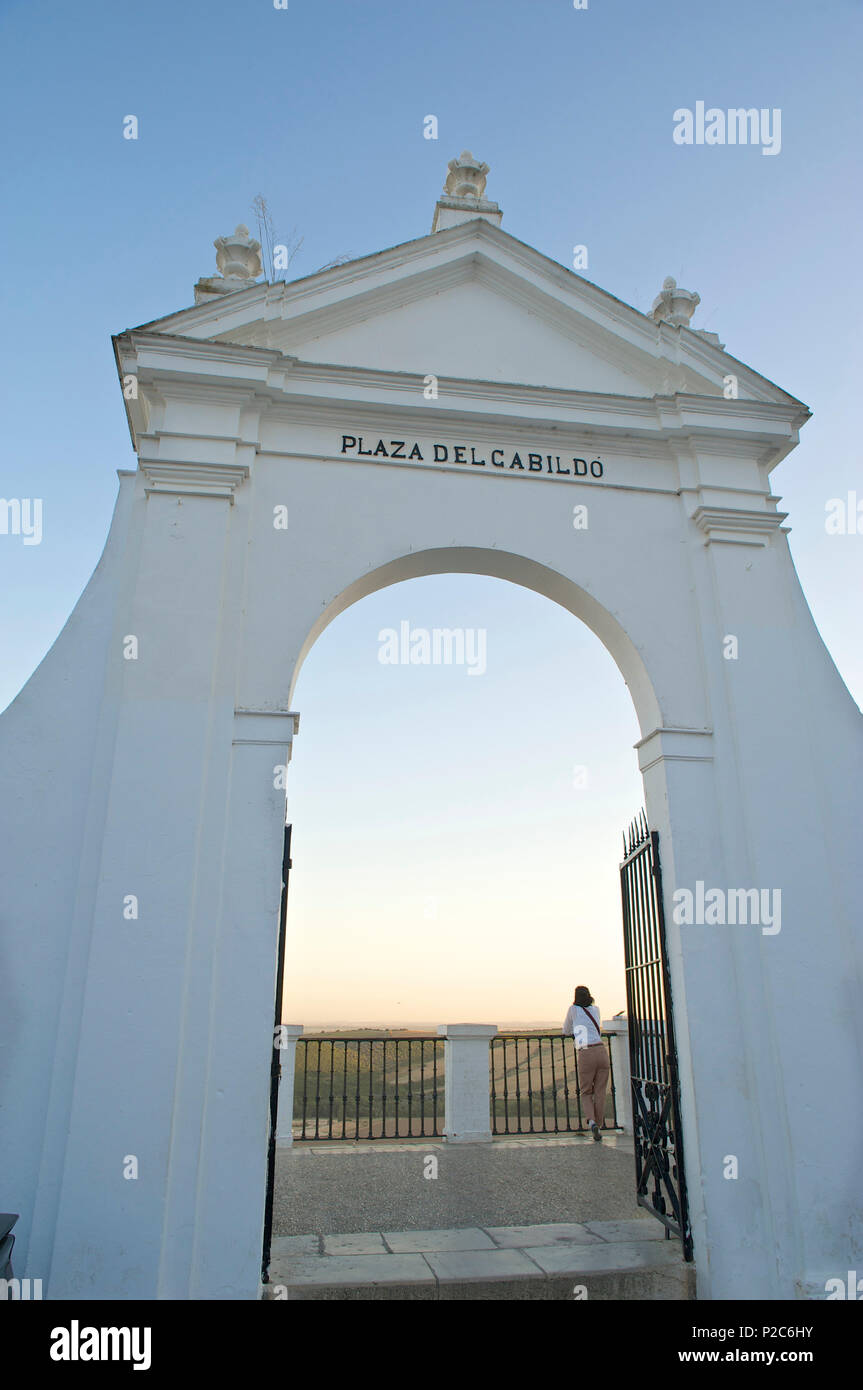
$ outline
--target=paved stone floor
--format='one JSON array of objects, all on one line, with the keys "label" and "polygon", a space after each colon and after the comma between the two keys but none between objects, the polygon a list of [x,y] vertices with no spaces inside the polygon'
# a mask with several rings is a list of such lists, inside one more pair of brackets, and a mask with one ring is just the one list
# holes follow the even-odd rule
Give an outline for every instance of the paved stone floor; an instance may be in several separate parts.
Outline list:
[{"label": "paved stone floor", "polygon": [[[632,1138],[608,1133],[601,1144],[581,1136],[524,1136],[481,1144],[448,1145],[438,1141],[302,1144],[277,1152],[273,1236],[323,1236],[343,1233],[423,1231],[458,1228],[512,1227],[634,1219],[656,1223],[635,1204]],[[429,1155],[437,1159],[437,1178],[424,1178]]]},{"label": "paved stone floor", "polygon": [[354,1233],[347,1234],[278,1236],[273,1239],[270,1283],[262,1295],[270,1299],[394,1298],[399,1299],[570,1299],[574,1298],[627,1299],[686,1299],[694,1296],[693,1267],[684,1265],[678,1243],[665,1240],[662,1226],[654,1220],[637,1218],[610,1221]]}]

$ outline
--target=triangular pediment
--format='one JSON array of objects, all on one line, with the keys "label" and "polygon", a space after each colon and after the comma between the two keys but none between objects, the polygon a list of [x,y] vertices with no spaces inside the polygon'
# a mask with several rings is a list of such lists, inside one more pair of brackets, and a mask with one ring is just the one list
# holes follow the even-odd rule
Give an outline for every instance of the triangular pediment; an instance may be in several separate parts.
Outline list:
[{"label": "triangular pediment", "polygon": [[679,392],[722,396],[724,379],[733,372],[739,398],[787,403],[795,399],[694,331],[660,324],[480,218],[294,282],[265,283],[219,297],[146,326],[160,333],[273,350],[307,362],[443,377],[645,397]]},{"label": "triangular pediment", "polygon": [[626,353],[614,352],[615,344],[604,355],[557,324],[533,312],[497,287],[490,286],[476,273],[461,283],[314,336],[287,322],[270,325],[265,337],[244,340],[268,346],[312,362],[365,366],[376,369],[445,377],[510,382],[588,391],[651,396],[657,388],[638,361],[630,361]]}]

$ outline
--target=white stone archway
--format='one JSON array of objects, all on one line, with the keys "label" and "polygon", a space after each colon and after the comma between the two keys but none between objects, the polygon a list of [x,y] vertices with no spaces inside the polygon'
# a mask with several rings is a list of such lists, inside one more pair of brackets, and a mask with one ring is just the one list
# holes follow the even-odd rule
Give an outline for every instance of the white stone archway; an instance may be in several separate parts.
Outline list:
[{"label": "white stone archway", "polygon": [[[649,319],[507,235],[482,191],[442,198],[432,235],[290,284],[259,284],[237,272],[199,284],[196,306],[117,338],[117,357],[139,468],[125,473],[103,559],[57,643],[0,722],[8,1004],[5,1008],[6,1206],[21,1213],[22,1275],[44,1279],[48,1297],[253,1298],[258,1295],[283,798],[273,779],[297,729],[290,696],[302,657],[328,620],[361,595],[399,578],[455,570],[493,574],[541,591],[589,623],[627,679],[642,727],[638,751],[650,821],[661,837],[692,1224],[701,1297],[822,1297],[825,1282],[861,1260],[857,1164],[863,1122],[849,1104],[860,1074],[858,856],[861,719],[820,640],[797,581],[769,473],[794,445],[807,409],[693,329],[670,289]],[[674,924],[673,892],[696,886],[782,890],[782,931]],[[726,1155],[738,1157],[739,1179],[723,1178]],[[841,1125],[823,1142],[826,1105]]]},{"label": "white stone archway", "polygon": [[462,547],[441,547],[406,554],[367,573],[345,588],[325,609],[313,625],[299,652],[291,681],[289,703],[293,702],[294,689],[304,661],[319,636],[333,620],[353,604],[385,587],[419,577],[447,574],[477,574],[499,579],[534,591],[558,604],[586,624],[611,654],[631,692],[642,730],[656,728],[660,717],[658,703],[644,662],[620,625],[590,594],[563,575],[526,556],[499,550]]}]

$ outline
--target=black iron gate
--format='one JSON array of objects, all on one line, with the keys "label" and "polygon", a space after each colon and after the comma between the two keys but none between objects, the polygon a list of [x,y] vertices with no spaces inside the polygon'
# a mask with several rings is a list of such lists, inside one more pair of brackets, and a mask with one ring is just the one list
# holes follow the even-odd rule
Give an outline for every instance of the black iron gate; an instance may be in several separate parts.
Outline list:
[{"label": "black iron gate", "polygon": [[680,1114],[677,1060],[667,956],[657,831],[651,831],[642,812],[624,836],[624,858],[620,867],[623,917],[633,1121],[638,1202],[665,1224],[667,1235],[674,1234],[681,1238],[685,1260],[692,1260],[692,1246],[687,1207]]},{"label": "black iron gate", "polygon": [[262,1255],[262,1282],[267,1283],[269,1279],[274,1192],[276,1144],[281,1054],[276,1045],[276,1030],[281,1024],[287,907],[288,881],[291,864],[290,852],[292,825],[286,825],[284,831],[282,873],[276,984],[273,1046],[271,1052],[270,1089],[270,1122],[267,1164],[267,1178]]}]

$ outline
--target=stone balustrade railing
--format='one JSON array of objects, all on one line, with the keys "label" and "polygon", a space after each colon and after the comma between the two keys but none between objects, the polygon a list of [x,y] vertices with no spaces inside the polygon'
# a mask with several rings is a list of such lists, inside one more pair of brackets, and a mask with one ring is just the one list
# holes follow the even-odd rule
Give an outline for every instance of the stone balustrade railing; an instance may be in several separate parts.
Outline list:
[{"label": "stone balustrade railing", "polygon": [[[443,1138],[449,1143],[491,1141],[492,1137],[490,1066],[493,1040],[504,1041],[494,1024],[440,1024],[436,1032],[444,1044],[443,1090],[444,1098]],[[317,1060],[320,1067],[321,1047],[331,1044],[330,1057],[341,1047],[346,1057],[348,1042],[342,1035],[335,1038],[303,1038],[303,1024],[283,1024],[280,1037],[281,1053],[277,1146],[284,1149],[294,1143],[296,1050],[298,1042],[318,1044]],[[602,1032],[610,1051],[613,1086],[614,1124],[625,1133],[632,1133],[632,1112],[627,1019],[616,1018],[602,1023]],[[304,1096],[303,1113],[303,1134],[317,1138],[361,1138],[358,1118],[355,1133],[341,1121],[341,1129],[333,1130],[332,1062],[329,1083],[329,1125],[321,1135],[315,1122],[313,1136],[306,1131]],[[567,1122],[558,1125],[556,1106],[554,1125],[530,1121],[530,1132],[556,1132],[582,1128],[580,1107],[577,1125],[570,1122],[567,1091]],[[395,1109],[390,1112],[395,1118],[397,1137],[403,1133],[398,1127],[399,1103],[396,1077]],[[316,1095],[308,1099],[309,1106],[319,1105],[321,1083],[316,1072]],[[436,1105],[432,1112],[432,1135],[439,1134]],[[409,1123],[408,1134],[415,1138],[429,1134],[424,1124],[418,1136]],[[360,1110],[359,1062],[357,1066],[357,1118]],[[409,1084],[402,1076],[402,1103]],[[533,1104],[530,1095],[530,1066],[528,1062],[528,1104]],[[367,1109],[371,1138],[371,1095]],[[536,1039],[537,1035],[523,1034],[517,1040]],[[556,1039],[544,1034],[550,1045]],[[364,1037],[361,1042],[368,1046],[371,1040]],[[523,1132],[520,1117],[517,1132]],[[507,1041],[517,1036],[506,1034]],[[341,1082],[347,1095],[347,1083]]]}]

